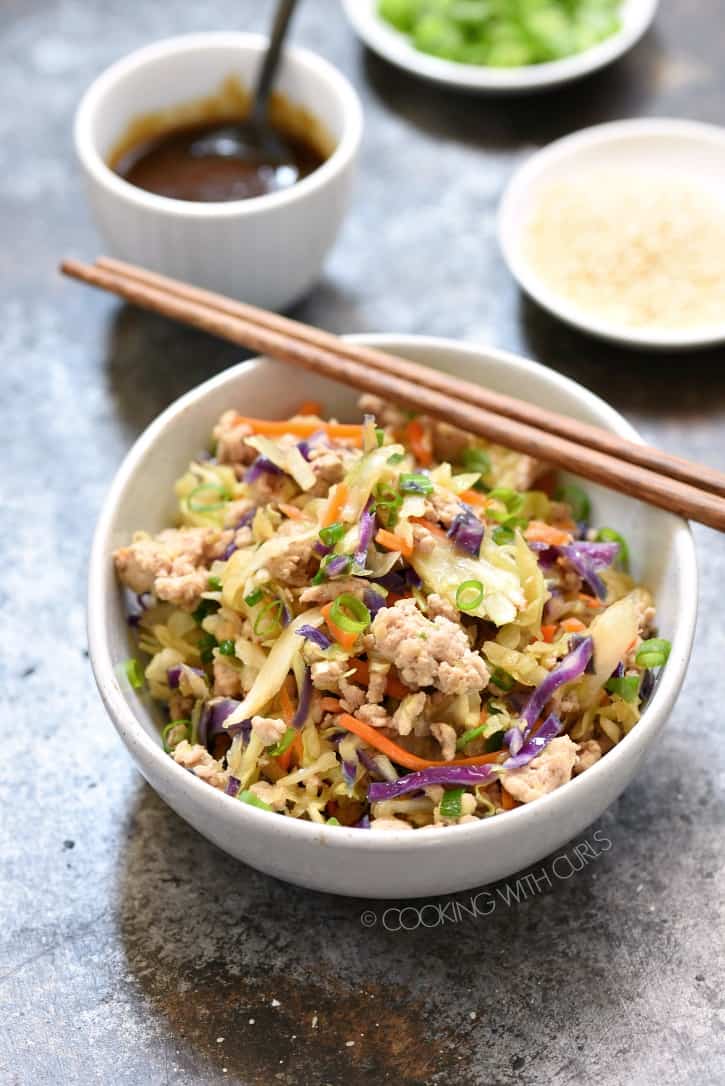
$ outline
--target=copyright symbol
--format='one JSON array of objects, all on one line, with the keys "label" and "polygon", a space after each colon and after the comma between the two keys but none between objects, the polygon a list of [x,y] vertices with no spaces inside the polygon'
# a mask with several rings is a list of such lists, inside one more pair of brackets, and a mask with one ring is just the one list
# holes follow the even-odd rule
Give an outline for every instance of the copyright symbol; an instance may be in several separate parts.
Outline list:
[{"label": "copyright symbol", "polygon": [[364,910],[360,916],[360,921],[363,927],[370,928],[376,925],[377,921],[377,917],[374,911],[370,910]]}]

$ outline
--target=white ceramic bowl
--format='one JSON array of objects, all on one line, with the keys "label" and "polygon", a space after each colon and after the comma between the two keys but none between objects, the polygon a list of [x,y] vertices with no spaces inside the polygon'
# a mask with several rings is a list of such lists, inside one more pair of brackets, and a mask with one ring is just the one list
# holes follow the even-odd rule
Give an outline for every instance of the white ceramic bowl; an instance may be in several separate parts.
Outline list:
[{"label": "white ceramic bowl", "polygon": [[[696,557],[689,527],[680,519],[590,484],[594,522],[616,527],[629,538],[635,571],[655,592],[661,633],[672,640],[672,653],[649,705],[633,731],[594,767],[548,796],[494,819],[450,828],[383,832],[317,825],[254,809],[211,788],[173,762],[163,751],[151,707],[127,683],[121,662],[129,656],[129,635],[121,593],[114,577],[111,553],[141,527],[156,532],[171,523],[173,512],[172,483],[185,469],[191,456],[207,443],[212,426],[222,411],[236,405],[257,416],[287,417],[303,399],[313,397],[341,418],[359,418],[354,391],[267,359],[235,366],[180,398],[155,420],[133,446],[111,486],[94,537],[90,570],[88,627],[91,661],[103,700],[124,744],[149,783],[176,812],[226,852],[270,874],[306,887],[353,896],[394,899],[445,893],[492,882],[541,859],[589,826],[627,785],[663,727],[684,678],[694,630],[697,593]],[[577,384],[533,362],[482,347],[423,337],[386,335],[358,338],[465,378],[475,380],[632,438],[636,433],[618,413]]]},{"label": "white ceramic bowl", "polygon": [[624,327],[582,310],[546,285],[527,258],[524,241],[540,192],[558,180],[570,180],[581,172],[624,168],[652,173],[659,179],[668,174],[703,185],[721,200],[725,184],[725,128],[698,122],[658,118],[628,120],[591,127],[554,142],[532,156],[513,175],[502,198],[498,218],[499,242],[508,266],[522,288],[540,305],[569,324],[598,337],[639,349],[668,350],[701,348],[725,341],[725,314],[720,325],[682,329],[647,327],[640,328]]},{"label": "white ceramic bowl", "polygon": [[215,94],[226,77],[235,76],[246,89],[252,86],[266,42],[263,36],[244,33],[217,32],[179,36],[138,50],[111,66],[91,85],[80,103],[75,120],[75,147],[86,178],[88,195],[96,223],[112,255],[261,306],[278,310],[289,305],[314,285],[346,211],[362,129],[362,111],[357,95],[347,80],[331,65],[306,49],[286,48],[275,85],[294,105],[302,107],[320,122],[336,146],[323,165],[291,188],[257,198],[221,203],[197,203],[158,196],[131,185],[108,168],[105,160],[134,117]]},{"label": "white ceramic bowl", "polygon": [[609,64],[631,49],[645,33],[654,18],[660,0],[623,0],[621,12],[622,27],[618,32],[599,44],[579,54],[560,60],[540,64],[510,68],[499,68],[458,63],[423,53],[414,48],[407,36],[399,32],[377,14],[378,0],[343,0],[343,7],[352,26],[368,47],[387,60],[411,73],[448,87],[473,93],[506,94],[525,93],[561,85],[589,74]]}]

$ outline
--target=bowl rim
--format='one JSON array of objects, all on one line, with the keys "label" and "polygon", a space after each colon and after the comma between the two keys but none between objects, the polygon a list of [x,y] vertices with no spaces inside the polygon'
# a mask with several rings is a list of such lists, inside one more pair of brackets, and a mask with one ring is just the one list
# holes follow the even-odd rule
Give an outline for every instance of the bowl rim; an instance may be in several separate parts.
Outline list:
[{"label": "bowl rim", "polygon": [[[695,630],[698,574],[694,542],[688,521],[674,517],[672,544],[683,579],[680,618],[673,637],[671,654],[650,702],[635,728],[609,753],[586,772],[539,799],[508,812],[505,818],[486,819],[463,825],[427,828],[424,833],[399,830],[366,833],[351,827],[329,827],[262,811],[214,789],[176,764],[149,735],[127,701],[117,677],[118,661],[112,661],[107,631],[109,599],[104,592],[110,558],[110,535],[117,504],[127,486],[132,485],[136,468],[162,434],[209,394],[226,385],[234,386],[242,375],[270,364],[268,359],[257,358],[232,366],[181,396],[160,413],[139,436],[124,458],[107,493],[94,533],[89,567],[87,621],[89,655],[97,686],[116,730],[138,764],[152,763],[155,779],[162,778],[168,795],[183,791],[208,820],[220,819],[220,825],[236,819],[241,832],[247,831],[334,848],[361,851],[431,849],[446,841],[452,846],[480,838],[481,847],[516,828],[534,830],[539,820],[565,817],[592,783],[617,776],[628,760],[638,761],[665,721],[684,680]],[[596,409],[605,425],[625,437],[642,440],[635,429],[615,409],[576,382],[536,362],[505,351],[437,337],[385,333],[344,337],[352,341],[403,352],[412,348],[447,351],[476,360],[483,355],[524,376],[532,372],[554,386],[574,393],[581,402]]]},{"label": "bowl rim", "polygon": [[499,205],[496,228],[499,246],[511,273],[523,290],[541,306],[561,320],[589,334],[628,346],[653,350],[691,349],[712,346],[725,340],[725,321],[718,325],[702,325],[692,330],[643,329],[629,328],[586,313],[546,285],[523,254],[521,244],[524,221],[515,211],[516,206],[530,202],[542,175],[551,167],[567,161],[575,162],[579,154],[595,147],[671,137],[690,140],[724,150],[723,174],[725,174],[725,127],[706,122],[666,117],[625,119],[591,126],[558,139],[535,152],[514,172],[507,184]]},{"label": "bowl rim", "polygon": [[240,31],[210,31],[178,35],[163,39],[128,53],[103,70],[84,92],[76,110],[73,127],[74,145],[79,162],[97,184],[127,204],[166,216],[196,220],[244,218],[294,204],[328,184],[354,160],[362,140],[363,114],[361,102],[352,84],[335,66],[311,50],[295,45],[285,46],[283,60],[306,72],[313,71],[327,82],[329,91],[341,104],[343,112],[342,133],[331,155],[313,172],[287,189],[241,200],[204,203],[162,196],[136,187],[115,173],[106,163],[98,150],[91,133],[93,121],[107,94],[141,68],[150,67],[169,57],[231,48],[245,54],[259,54],[267,43],[267,35]]},{"label": "bowl rim", "polygon": [[524,92],[548,88],[594,73],[619,58],[636,45],[654,20],[660,0],[622,0],[627,16],[622,28],[610,37],[578,54],[559,60],[511,68],[502,68],[468,64],[436,57],[416,50],[403,33],[386,23],[372,7],[374,0],[342,0],[346,15],[358,35],[368,47],[388,61],[410,73],[449,87],[472,91],[511,92]]}]

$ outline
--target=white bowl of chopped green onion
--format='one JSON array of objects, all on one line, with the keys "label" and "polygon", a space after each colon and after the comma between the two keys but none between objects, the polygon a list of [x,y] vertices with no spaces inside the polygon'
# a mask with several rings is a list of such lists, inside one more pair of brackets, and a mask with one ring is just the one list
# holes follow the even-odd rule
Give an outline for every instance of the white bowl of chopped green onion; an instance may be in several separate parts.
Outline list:
[{"label": "white bowl of chopped green onion", "polygon": [[630,50],[646,32],[655,16],[659,0],[546,0],[523,0],[516,4],[499,0],[342,0],[345,12],[356,33],[372,51],[406,71],[442,85],[474,93],[523,93],[564,84],[603,68]]}]

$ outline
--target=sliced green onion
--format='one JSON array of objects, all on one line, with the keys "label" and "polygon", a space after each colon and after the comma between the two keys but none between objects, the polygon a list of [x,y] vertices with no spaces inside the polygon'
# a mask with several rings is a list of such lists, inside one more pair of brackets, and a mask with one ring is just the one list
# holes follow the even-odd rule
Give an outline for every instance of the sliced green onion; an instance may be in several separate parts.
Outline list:
[{"label": "sliced green onion", "polygon": [[668,640],[660,638],[654,638],[646,641],[642,642],[638,649],[635,659],[637,665],[644,668],[653,668],[663,666],[668,660],[671,650],[671,644]]},{"label": "sliced green onion", "polygon": [[638,676],[625,676],[618,678],[610,678],[604,685],[605,690],[620,697],[625,701],[631,703],[636,701],[639,691],[640,680]]},{"label": "sliced green onion", "polygon": [[219,651],[222,655],[232,657],[235,655],[235,642],[230,639],[225,639],[219,643]]},{"label": "sliced green onion", "polygon": [[341,824],[339,820],[335,817],[331,817],[326,821],[326,825],[331,826],[340,826]]},{"label": "sliced green onion", "polygon": [[405,453],[395,453],[391,454],[387,461],[388,465],[396,465],[402,462],[405,458]]},{"label": "sliced green onion", "polygon": [[[171,722],[164,727],[161,734],[163,746],[166,753],[170,753],[175,746],[184,739],[188,739],[188,729],[190,726],[190,720],[186,719],[178,719]],[[169,738],[174,730],[183,728],[184,734],[175,742],[170,742]]]},{"label": "sliced green onion", "polygon": [[456,750],[462,750],[472,742],[482,736],[486,729],[486,724],[481,724],[475,728],[465,732],[458,739],[456,743]]},{"label": "sliced green onion", "polygon": [[503,748],[504,738],[504,730],[499,730],[488,736],[485,742],[485,753],[493,753],[499,751]]},{"label": "sliced green onion", "polygon": [[490,682],[506,693],[510,692],[515,685],[515,681],[513,677],[500,667],[496,667],[491,675]]},{"label": "sliced green onion", "polygon": [[382,447],[384,443],[385,432],[383,428],[375,427],[375,434],[378,447]]},{"label": "sliced green onion", "polygon": [[490,499],[502,503],[510,514],[516,513],[521,509],[524,499],[522,494],[510,488],[502,487],[491,489],[488,495]]},{"label": "sliced green onion", "polygon": [[218,601],[206,599],[202,599],[196,609],[192,614],[192,617],[199,626],[208,615],[216,613],[219,609],[220,605]]},{"label": "sliced green onion", "polygon": [[319,533],[319,537],[322,543],[327,546],[334,546],[342,537],[345,533],[345,525],[340,522],[336,522],[326,527],[321,529]]},{"label": "sliced green onion", "polygon": [[213,662],[213,651],[218,645],[216,638],[208,632],[204,631],[199,640],[198,645],[202,662],[207,664]]},{"label": "sliced green onion", "polygon": [[239,793],[237,797],[239,800],[250,805],[266,811],[273,811],[272,807],[260,799],[250,790],[244,790]]},{"label": "sliced green onion", "polygon": [[589,498],[585,491],[576,484],[568,483],[557,489],[554,499],[567,503],[570,507],[575,521],[586,521],[590,518],[591,507]]},{"label": "sliced green onion", "polygon": [[485,592],[482,582],[473,579],[462,582],[459,586],[456,593],[456,606],[460,611],[467,612],[475,611],[483,601]]},{"label": "sliced green onion", "polygon": [[440,802],[440,813],[442,817],[449,818],[457,818],[461,817],[462,809],[461,801],[464,791],[464,787],[454,787],[446,790]]},{"label": "sliced green onion", "polygon": [[402,496],[389,484],[380,483],[374,488],[373,495],[375,502],[377,515],[385,527],[390,528],[394,527],[397,522],[399,510],[403,502]]},{"label": "sliced green onion", "polygon": [[[495,527],[492,533],[492,537],[495,543],[500,546],[514,542],[516,528],[525,528],[528,522],[523,518],[515,516],[507,516],[504,520]],[[493,519],[498,519],[495,513],[491,513]]]},{"label": "sliced green onion", "polygon": [[370,625],[371,619],[370,611],[360,599],[350,593],[343,593],[333,601],[329,614],[334,624],[347,633],[360,633]]},{"label": "sliced green onion", "polygon": [[465,449],[461,457],[461,464],[467,471],[474,472],[478,472],[482,475],[488,475],[491,469],[491,462],[489,456],[483,449],[473,446]]},{"label": "sliced green onion", "polygon": [[297,734],[296,728],[288,727],[278,743],[268,749],[268,753],[274,757],[284,754],[293,742]]},{"label": "sliced green onion", "polygon": [[256,635],[263,639],[269,638],[278,632],[281,628],[281,619],[284,605],[280,599],[275,599],[269,601],[261,608],[253,626],[253,630]]},{"label": "sliced green onion", "polygon": [[433,492],[434,487],[430,479],[425,475],[421,473],[401,473],[399,480],[399,488],[401,493],[429,495]]},{"label": "sliced green onion", "polygon": [[143,686],[144,680],[143,670],[137,659],[131,658],[125,662],[125,672],[130,685],[135,689],[139,689]]},{"label": "sliced green onion", "polygon": [[209,576],[208,580],[207,585],[209,591],[222,591],[222,582],[220,578],[216,576]]},{"label": "sliced green onion", "polygon": [[620,533],[613,529],[604,527],[597,532],[596,541],[603,542],[614,542],[619,544],[619,550],[616,561],[625,573],[629,573],[630,567],[630,554],[628,545],[625,539]]},{"label": "sliced green onion", "polygon": [[255,606],[263,599],[263,591],[259,588],[251,592],[248,596],[244,597],[244,602],[249,606]]},{"label": "sliced green onion", "polygon": [[[229,498],[227,491],[220,485],[212,483],[204,483],[194,488],[189,494],[187,500],[189,511],[201,514],[217,510],[223,507]],[[212,500],[201,500],[201,495],[208,495]]]}]

